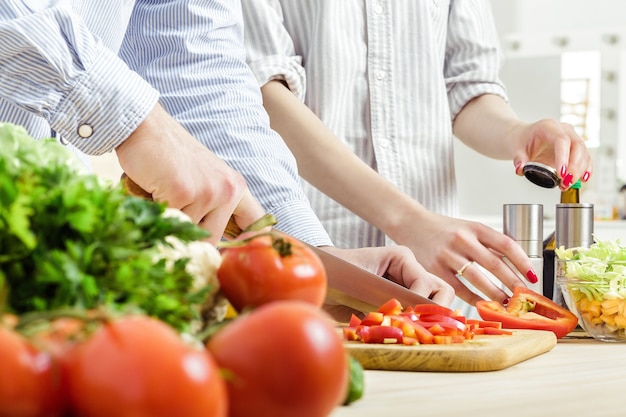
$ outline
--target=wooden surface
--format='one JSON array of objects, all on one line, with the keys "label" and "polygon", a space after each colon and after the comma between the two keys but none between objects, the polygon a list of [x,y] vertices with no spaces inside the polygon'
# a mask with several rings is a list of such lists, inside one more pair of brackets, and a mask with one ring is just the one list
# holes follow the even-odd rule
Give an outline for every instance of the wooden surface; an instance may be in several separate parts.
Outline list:
[{"label": "wooden surface", "polygon": [[462,372],[493,371],[503,369],[551,350],[557,343],[555,336],[551,332],[528,330],[514,330],[513,335],[483,336],[477,336],[473,339],[462,344],[440,345],[421,345],[413,346],[370,344],[366,344],[358,342],[345,342],[346,349],[367,369],[378,370],[411,371]]},{"label": "wooden surface", "polygon": [[337,407],[330,417],[425,416],[431,417],[472,416],[489,417],[516,416],[539,417],[614,417],[626,415],[624,387],[626,383],[626,344],[599,342],[589,338],[571,338],[559,339],[556,347],[548,352],[499,371],[491,372],[446,373],[438,372],[365,371],[365,393],[361,400],[346,407]]}]

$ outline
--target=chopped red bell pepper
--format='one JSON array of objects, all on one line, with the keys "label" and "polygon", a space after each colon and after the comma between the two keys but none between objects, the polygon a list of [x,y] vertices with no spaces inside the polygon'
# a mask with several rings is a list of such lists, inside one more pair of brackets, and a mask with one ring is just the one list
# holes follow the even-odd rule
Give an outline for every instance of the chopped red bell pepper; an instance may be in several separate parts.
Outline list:
[{"label": "chopped red bell pepper", "polygon": [[[445,307],[432,304],[409,306],[405,310],[397,299],[391,299],[375,311],[371,311],[361,319],[353,314],[350,319],[347,327],[343,328],[343,340],[354,342],[396,344],[410,345],[419,344],[440,344],[461,343],[474,338],[475,330],[484,326],[494,326],[497,324],[478,320],[469,320],[458,312]],[[481,331],[480,334],[510,334],[510,332],[501,332]]]},{"label": "chopped red bell pepper", "polygon": [[394,298],[392,298],[380,306],[377,310],[377,312],[383,313],[385,315],[396,315],[402,312],[403,306],[402,308],[401,302]]},{"label": "chopped red bell pepper", "polygon": [[395,327],[389,326],[378,325],[369,326],[369,331],[363,334],[363,343],[378,343],[387,344],[391,343],[396,344],[403,344],[403,335],[401,329]]},{"label": "chopped red bell pepper", "polygon": [[410,311],[414,313],[419,315],[430,314],[437,314],[445,316],[451,316],[455,313],[453,310],[447,307],[436,304],[418,304],[410,308]]},{"label": "chopped red bell pepper", "polygon": [[504,329],[530,329],[551,331],[559,338],[563,337],[576,328],[579,319],[573,313],[544,296],[524,287],[516,287],[506,307],[496,301],[480,300],[475,304],[479,315],[484,320],[501,322]]}]

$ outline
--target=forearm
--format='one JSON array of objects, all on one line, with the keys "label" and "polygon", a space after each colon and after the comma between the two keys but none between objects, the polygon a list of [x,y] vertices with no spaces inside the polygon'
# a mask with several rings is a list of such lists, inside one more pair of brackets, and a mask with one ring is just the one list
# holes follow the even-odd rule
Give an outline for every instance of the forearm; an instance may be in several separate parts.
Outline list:
[{"label": "forearm", "polygon": [[401,192],[350,151],[316,116],[281,83],[277,81],[271,81],[262,87],[264,105],[269,115],[272,128],[278,132],[296,157],[300,175],[314,186],[365,220],[379,228],[394,240],[403,227],[404,219],[420,216],[427,211],[423,206]]},{"label": "forearm", "polygon": [[515,146],[512,133],[519,125],[524,124],[516,115],[507,102],[499,96],[491,94],[485,94],[474,99],[465,105],[456,118],[453,125],[453,131],[456,136],[467,145],[482,154],[495,159],[513,159]]}]

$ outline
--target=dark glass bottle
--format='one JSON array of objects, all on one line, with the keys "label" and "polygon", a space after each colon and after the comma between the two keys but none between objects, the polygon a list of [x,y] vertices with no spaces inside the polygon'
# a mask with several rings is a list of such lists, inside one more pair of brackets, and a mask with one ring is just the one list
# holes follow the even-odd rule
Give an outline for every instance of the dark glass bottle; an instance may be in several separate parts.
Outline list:
[{"label": "dark glass bottle", "polygon": [[[555,259],[556,237],[554,230],[543,242],[544,271],[543,278],[543,295],[552,299],[554,287],[554,271]],[[568,189],[561,192],[560,201],[561,204],[576,203],[580,203],[580,195],[581,181],[579,180]]]}]

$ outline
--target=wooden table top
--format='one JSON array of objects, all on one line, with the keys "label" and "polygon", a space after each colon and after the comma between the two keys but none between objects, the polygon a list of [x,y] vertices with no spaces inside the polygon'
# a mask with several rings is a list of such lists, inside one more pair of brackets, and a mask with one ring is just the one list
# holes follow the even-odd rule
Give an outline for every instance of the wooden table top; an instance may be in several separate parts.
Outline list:
[{"label": "wooden table top", "polygon": [[610,343],[596,341],[584,335],[573,335],[559,340],[556,347],[548,352],[503,370],[484,372],[453,373],[429,372],[365,371],[365,392],[362,399],[348,406],[336,408],[330,417],[343,417],[438,416],[447,417],[462,416],[498,417],[507,416],[550,417],[564,416],[573,417],[584,416],[605,417],[626,415],[626,343]]}]

